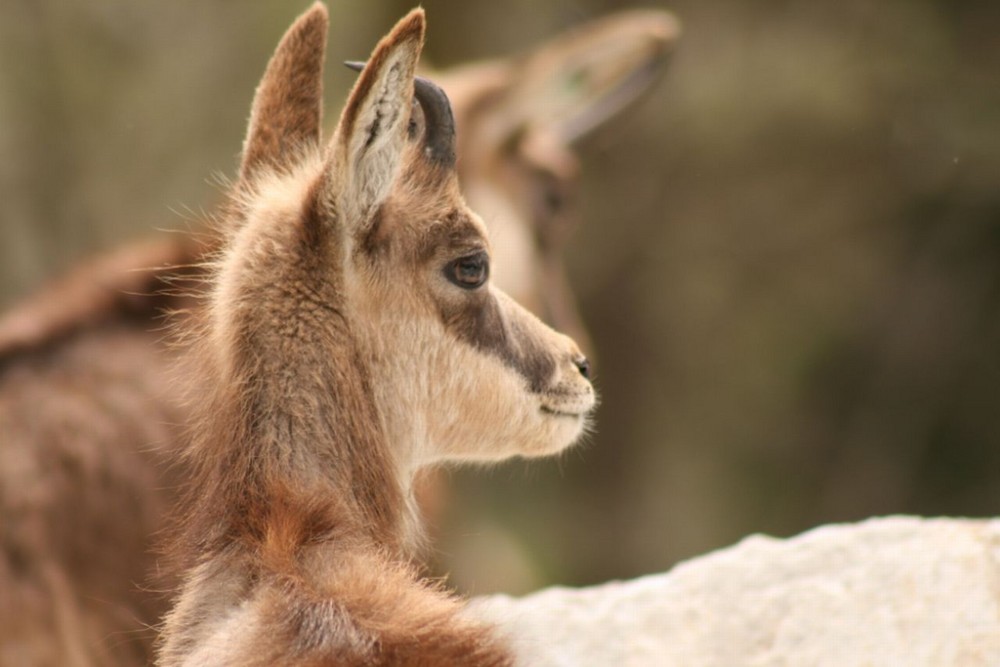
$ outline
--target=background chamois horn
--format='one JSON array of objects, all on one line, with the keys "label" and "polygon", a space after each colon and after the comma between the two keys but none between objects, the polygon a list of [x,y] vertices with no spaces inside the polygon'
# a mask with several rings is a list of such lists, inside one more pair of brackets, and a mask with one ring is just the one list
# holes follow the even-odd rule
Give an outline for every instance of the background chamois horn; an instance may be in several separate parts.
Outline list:
[{"label": "background chamois horn", "polygon": [[[453,167],[456,161],[455,142],[455,121],[448,97],[438,85],[423,77],[417,76],[414,79],[414,96],[420,105],[424,115],[426,124],[425,142],[427,158],[445,167]],[[355,61],[345,61],[344,65],[353,70],[360,72],[365,66],[365,62]]]}]

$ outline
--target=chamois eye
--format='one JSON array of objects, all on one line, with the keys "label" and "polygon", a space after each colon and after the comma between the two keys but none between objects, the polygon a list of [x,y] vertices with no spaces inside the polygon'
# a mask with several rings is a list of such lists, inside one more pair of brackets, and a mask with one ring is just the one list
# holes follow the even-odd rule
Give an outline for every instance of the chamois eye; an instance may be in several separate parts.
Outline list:
[{"label": "chamois eye", "polygon": [[445,274],[450,282],[464,289],[475,289],[485,283],[489,275],[489,257],[484,251],[473,255],[462,257],[451,262],[445,267]]}]

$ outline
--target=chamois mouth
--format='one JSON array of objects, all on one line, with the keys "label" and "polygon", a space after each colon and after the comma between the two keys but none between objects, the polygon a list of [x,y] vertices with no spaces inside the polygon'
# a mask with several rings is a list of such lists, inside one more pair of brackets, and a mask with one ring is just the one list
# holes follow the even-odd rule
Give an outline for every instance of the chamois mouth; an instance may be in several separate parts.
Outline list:
[{"label": "chamois mouth", "polygon": [[556,417],[571,418],[578,419],[584,417],[587,413],[587,411],[579,412],[574,412],[562,410],[546,406],[541,406],[540,411],[544,414]]},{"label": "chamois mouth", "polygon": [[539,409],[542,414],[554,417],[577,419],[583,419],[593,410],[596,404],[596,398],[592,391],[588,392],[564,391],[556,391],[546,394],[540,404]]}]

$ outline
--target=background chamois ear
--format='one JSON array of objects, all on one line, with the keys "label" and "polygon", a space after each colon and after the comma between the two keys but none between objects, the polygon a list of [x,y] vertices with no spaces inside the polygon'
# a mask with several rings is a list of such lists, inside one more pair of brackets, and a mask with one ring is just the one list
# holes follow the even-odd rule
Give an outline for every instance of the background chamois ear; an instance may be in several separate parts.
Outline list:
[{"label": "background chamois ear", "polygon": [[352,225],[365,225],[370,222],[375,211],[388,195],[395,180],[401,155],[407,144],[407,131],[413,98],[415,69],[422,48],[425,29],[425,17],[422,9],[415,9],[397,23],[393,29],[377,45],[355,84],[340,118],[330,156],[329,173],[339,208]]},{"label": "background chamois ear", "polygon": [[541,134],[566,146],[616,114],[632,102],[656,80],[680,32],[679,22],[669,12],[657,10],[634,10],[584,24],[548,42],[542,47],[526,55],[512,70],[506,104],[499,105],[496,112],[507,119],[505,138]]},{"label": "background chamois ear", "polygon": [[328,15],[324,4],[317,2],[295,21],[283,37],[269,63],[254,96],[247,135],[243,147],[239,178],[241,183],[246,183],[263,170],[282,166],[299,155],[304,147],[319,144],[322,109],[322,77],[328,27]]}]

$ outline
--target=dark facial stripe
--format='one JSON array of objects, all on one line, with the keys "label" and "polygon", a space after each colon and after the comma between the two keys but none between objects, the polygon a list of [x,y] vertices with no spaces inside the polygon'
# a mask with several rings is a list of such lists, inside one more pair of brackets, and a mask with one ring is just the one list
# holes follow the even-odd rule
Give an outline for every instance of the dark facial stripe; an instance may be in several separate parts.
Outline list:
[{"label": "dark facial stripe", "polygon": [[478,349],[495,356],[526,379],[532,392],[539,393],[548,388],[556,368],[555,362],[541,341],[515,317],[503,312],[496,298],[487,291],[483,290],[469,295],[459,307],[442,307],[441,314],[446,327],[462,340]]}]

